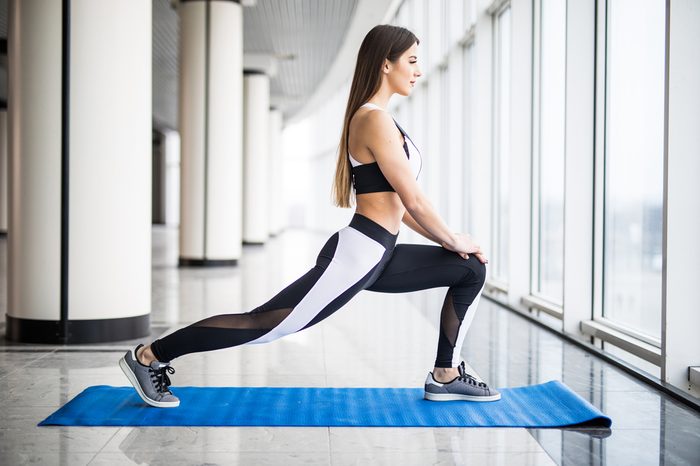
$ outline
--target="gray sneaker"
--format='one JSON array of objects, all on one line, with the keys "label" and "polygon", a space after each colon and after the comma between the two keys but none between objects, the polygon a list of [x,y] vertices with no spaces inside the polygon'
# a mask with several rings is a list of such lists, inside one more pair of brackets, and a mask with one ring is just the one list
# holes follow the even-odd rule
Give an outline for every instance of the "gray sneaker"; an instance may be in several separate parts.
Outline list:
[{"label": "gray sneaker", "polygon": [[458,369],[460,375],[448,383],[442,383],[435,380],[431,371],[428,375],[425,384],[425,389],[424,398],[433,401],[448,401],[457,400],[480,401],[495,401],[501,398],[500,393],[496,390],[487,386],[484,382],[480,382],[471,375],[466,373],[465,367],[465,363],[462,361]]},{"label": "gray sneaker", "polygon": [[155,407],[168,408],[179,406],[180,400],[172,394],[168,387],[172,384],[167,373],[173,374],[176,371],[169,364],[157,361],[153,361],[150,366],[146,366],[136,359],[136,353],[142,345],[138,345],[135,349],[128,351],[119,361],[119,365],[142,399],[148,404]]}]

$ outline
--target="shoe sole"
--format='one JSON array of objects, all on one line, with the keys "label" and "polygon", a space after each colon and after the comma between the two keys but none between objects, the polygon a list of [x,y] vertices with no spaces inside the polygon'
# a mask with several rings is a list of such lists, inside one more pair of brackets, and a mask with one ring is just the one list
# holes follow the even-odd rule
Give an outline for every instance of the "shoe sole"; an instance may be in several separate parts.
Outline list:
[{"label": "shoe sole", "polygon": [[178,407],[180,403],[179,400],[175,402],[161,402],[153,400],[147,397],[143,391],[140,385],[136,376],[132,370],[129,366],[124,357],[119,360],[119,365],[121,369],[124,373],[143,401],[152,406],[162,408],[173,408]]},{"label": "shoe sole", "polygon": [[428,392],[424,392],[424,399],[432,401],[453,401],[464,400],[469,401],[484,402],[497,401],[501,399],[501,394],[492,395],[488,396],[470,395],[462,394],[453,394],[445,393],[437,394]]}]

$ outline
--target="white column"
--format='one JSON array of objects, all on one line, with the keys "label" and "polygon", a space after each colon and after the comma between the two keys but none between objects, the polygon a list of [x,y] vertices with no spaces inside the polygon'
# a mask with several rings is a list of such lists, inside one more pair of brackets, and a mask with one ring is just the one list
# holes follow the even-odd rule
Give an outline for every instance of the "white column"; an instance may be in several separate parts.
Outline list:
[{"label": "white column", "polygon": [[241,256],[242,148],[242,71],[243,49],[242,8],[238,2],[222,1],[187,1],[179,4],[181,32],[179,125],[181,141],[180,265],[234,265]]},{"label": "white column", "polygon": [[261,72],[247,70],[244,79],[244,174],[243,185],[244,189],[243,202],[243,239],[244,243],[259,244],[266,242],[269,236],[268,215],[268,202],[269,192],[268,185],[271,181],[268,166],[269,111],[270,91],[269,77]]},{"label": "white column", "polygon": [[520,298],[530,294],[531,208],[532,112],[532,49],[531,45],[532,29],[532,2],[528,0],[511,0],[511,72],[510,81],[511,91],[509,175],[510,179],[509,210],[509,257],[502,259],[509,260],[508,295],[508,303],[513,307],[527,312],[527,307],[521,304]]},{"label": "white column", "polygon": [[[473,135],[473,154],[479,154],[470,160],[472,171],[468,181],[470,188],[469,199],[472,216],[473,224],[469,226],[469,233],[478,240],[483,250],[492,256],[494,247],[491,241],[491,224],[492,208],[489,200],[492,187],[492,173],[491,166],[492,142],[491,138],[493,113],[492,94],[493,90],[492,55],[493,39],[493,20],[491,15],[483,13],[479,15],[476,25],[476,40],[473,48],[475,59],[473,63],[476,71],[474,114],[479,116],[474,120]],[[426,107],[431,104],[426,101]]]},{"label": "white column", "polygon": [[667,145],[665,153],[664,187],[665,191],[664,214],[664,268],[662,295],[662,379],[678,388],[700,397],[700,386],[691,387],[688,377],[688,366],[700,366],[700,315],[697,311],[698,287],[700,280],[700,249],[696,248],[700,233],[700,208],[697,203],[700,198],[700,184],[697,179],[700,174],[700,97],[700,64],[697,47],[700,42],[700,5],[694,0],[674,0],[670,5],[668,25],[667,70],[668,107],[667,122]]},{"label": "white column", "polygon": [[580,321],[592,319],[592,306],[593,272],[592,268],[593,246],[593,183],[580,181],[594,179],[593,167],[594,147],[593,143],[595,102],[595,2],[568,2],[567,11],[566,71],[567,81],[566,91],[565,146],[565,191],[564,254],[563,329],[565,333],[583,339],[585,338],[580,330]]},{"label": "white column", "polygon": [[[137,338],[148,334],[151,300],[151,28],[151,1],[122,2],[102,0],[71,0],[64,12],[61,3],[36,0],[11,0],[9,7],[9,164],[8,285],[7,338],[29,342],[79,343]],[[129,34],[124,34],[124,25],[129,24]]]},{"label": "white column", "polygon": [[269,224],[270,234],[275,235],[279,234],[283,228],[284,218],[286,218],[286,214],[284,210],[284,157],[284,147],[282,143],[282,112],[278,109],[273,108],[270,110],[269,137],[270,143],[268,153],[269,155],[270,177],[271,182],[268,187],[269,193],[269,204],[268,208],[269,216]]}]

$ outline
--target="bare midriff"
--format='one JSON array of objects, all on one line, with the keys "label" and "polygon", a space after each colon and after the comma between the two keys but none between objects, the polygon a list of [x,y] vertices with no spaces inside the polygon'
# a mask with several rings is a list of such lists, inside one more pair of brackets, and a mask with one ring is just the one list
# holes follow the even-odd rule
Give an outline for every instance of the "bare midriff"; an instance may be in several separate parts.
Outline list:
[{"label": "bare midriff", "polygon": [[401,224],[405,209],[397,193],[393,192],[376,192],[356,195],[356,208],[355,212],[364,216],[372,220],[380,225],[393,234],[397,234]]}]

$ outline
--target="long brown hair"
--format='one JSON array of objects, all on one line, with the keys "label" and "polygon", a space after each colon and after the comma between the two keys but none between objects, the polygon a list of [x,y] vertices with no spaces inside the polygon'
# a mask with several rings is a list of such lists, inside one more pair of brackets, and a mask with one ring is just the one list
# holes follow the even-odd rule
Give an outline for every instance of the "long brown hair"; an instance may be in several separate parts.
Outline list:
[{"label": "long brown hair", "polygon": [[402,54],[414,44],[418,44],[420,40],[410,31],[401,27],[389,25],[377,25],[368,32],[361,45],[358,53],[356,65],[346,109],[342,133],[340,140],[333,189],[333,199],[336,206],[345,208],[352,206],[351,165],[348,156],[348,141],[350,120],[359,107],[375,94],[381,86],[381,70],[385,59],[395,63]]}]

